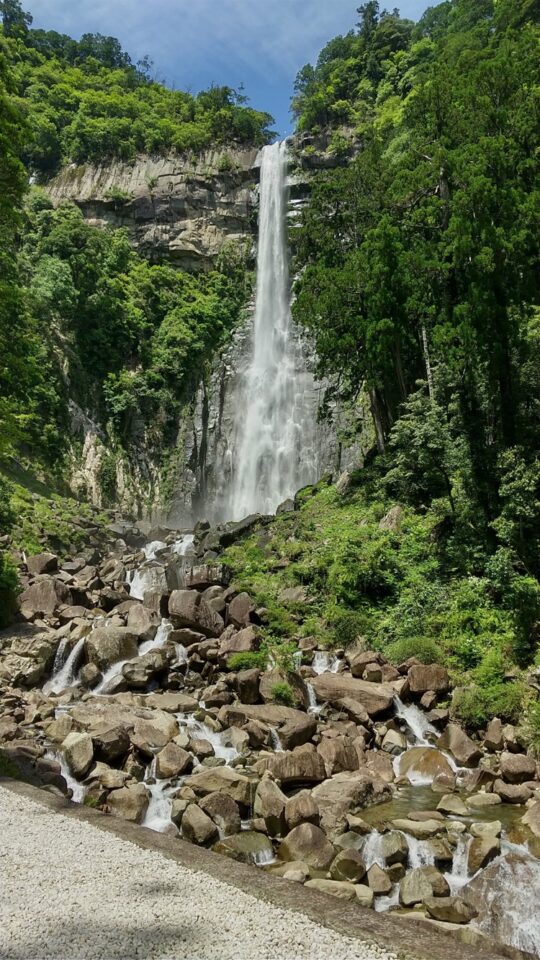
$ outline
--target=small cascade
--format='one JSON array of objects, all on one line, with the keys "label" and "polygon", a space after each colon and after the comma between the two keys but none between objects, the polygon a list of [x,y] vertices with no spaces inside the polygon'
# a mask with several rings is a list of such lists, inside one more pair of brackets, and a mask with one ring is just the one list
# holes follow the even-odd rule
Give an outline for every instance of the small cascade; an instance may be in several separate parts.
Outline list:
[{"label": "small cascade", "polygon": [[423,746],[433,746],[432,741],[428,739],[428,733],[435,737],[439,735],[436,729],[427,719],[424,713],[414,704],[405,705],[397,695],[394,698],[394,705],[396,716],[404,721],[408,728],[412,736],[414,745]]},{"label": "small cascade", "polygon": [[315,651],[314,657],[311,665],[314,672],[318,675],[326,672],[333,673],[337,673],[342,662],[342,661],[333,654],[326,651]]},{"label": "small cascade", "polygon": [[[150,801],[142,825],[158,832],[163,832],[174,827],[170,818],[171,808],[171,794],[178,789],[178,783],[173,787],[168,781],[155,779],[156,762],[155,758],[147,769],[144,780],[145,785],[150,794]],[[156,782],[147,782],[151,780]]]},{"label": "small cascade", "polygon": [[362,849],[362,856],[367,870],[375,864],[383,868],[385,865],[385,858],[383,852],[383,836],[378,830],[372,830],[364,842]]},{"label": "small cascade", "polygon": [[470,878],[468,867],[468,853],[472,838],[467,835],[460,835],[458,839],[457,845],[453,856],[452,869],[445,874],[446,879],[449,884],[452,896],[459,893],[463,886],[467,883]]},{"label": "small cascade", "polygon": [[193,546],[195,537],[193,533],[186,533],[173,544],[173,553],[179,556],[187,556]]},{"label": "small cascade", "polygon": [[161,550],[166,549],[167,545],[164,541],[155,540],[148,543],[143,547],[143,550],[146,560],[155,560],[157,553]]},{"label": "small cascade", "polygon": [[[54,693],[58,693],[75,683],[79,664],[82,656],[85,641],[85,637],[81,637],[74,647],[62,666],[58,670],[54,669],[53,674],[49,681],[44,685],[43,690],[44,694]],[[60,651],[57,651],[57,658],[59,657]],[[64,656],[65,648],[61,655]],[[57,661],[55,657],[55,669]]]},{"label": "small cascade", "polygon": [[285,752],[279,736],[278,732],[276,728],[270,728],[270,741],[272,748],[275,752]]},{"label": "small cascade", "polygon": [[409,834],[404,834],[409,848],[409,864],[411,869],[415,869],[424,866],[429,866],[434,865],[434,857],[433,852],[428,841],[418,839]]},{"label": "small cascade", "polygon": [[214,731],[203,722],[196,719],[192,716],[178,715],[177,719],[180,726],[183,726],[187,729],[188,735],[194,739],[203,739],[208,741],[214,749],[214,753],[216,757],[224,759],[227,765],[239,756],[237,749],[226,742],[227,738],[227,732],[222,732]]},{"label": "small cascade", "polygon": [[72,776],[64,756],[60,751],[56,751],[48,750],[45,754],[46,758],[56,762],[60,765],[61,773],[65,780],[68,788],[72,791],[72,800],[76,803],[82,803],[85,795],[85,789],[84,785],[80,783]]},{"label": "small cascade", "polygon": [[316,696],[315,691],[311,683],[307,679],[305,682],[309,700],[307,712],[314,715],[318,715],[322,711],[323,705],[318,703]]},{"label": "small cascade", "polygon": [[143,563],[138,569],[128,572],[127,581],[129,585],[130,596],[141,601],[144,599],[144,594],[154,589],[159,590],[163,588],[164,582],[164,568],[151,560]]}]

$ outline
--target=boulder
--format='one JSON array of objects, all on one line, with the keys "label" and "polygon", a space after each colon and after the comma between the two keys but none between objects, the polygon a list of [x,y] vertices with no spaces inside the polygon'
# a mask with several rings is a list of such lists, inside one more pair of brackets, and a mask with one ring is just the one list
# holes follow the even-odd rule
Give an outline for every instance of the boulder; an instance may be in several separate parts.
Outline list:
[{"label": "boulder", "polygon": [[163,712],[157,710],[152,712],[150,720],[143,717],[135,717],[134,726],[130,736],[132,744],[146,756],[151,758],[178,734],[178,726],[173,717]]},{"label": "boulder", "polygon": [[369,869],[367,873],[367,882],[369,887],[376,896],[383,895],[388,895],[391,891],[393,886],[393,882],[385,871],[375,862]]},{"label": "boulder", "polygon": [[503,803],[516,804],[525,804],[532,796],[532,792],[526,784],[514,784],[506,783],[500,779],[496,779],[493,784],[494,795],[498,795]]},{"label": "boulder", "polygon": [[317,752],[323,759],[325,766],[327,778],[340,772],[357,770],[359,766],[359,761],[358,754],[350,737],[342,737],[328,738],[324,737],[321,741],[317,748]]},{"label": "boulder", "polygon": [[467,903],[460,896],[438,897],[433,897],[429,896],[424,898],[424,904],[430,917],[436,920],[449,923],[460,924],[464,924],[468,923],[478,915],[476,909]]},{"label": "boulder", "polygon": [[242,671],[237,674],[236,681],[236,686],[239,699],[243,704],[250,705],[257,704],[259,700],[259,683],[261,674],[260,670],[254,668]]},{"label": "boulder", "polygon": [[339,881],[348,881],[356,884],[366,876],[366,867],[361,855],[357,850],[351,849],[340,851],[332,862],[330,869],[331,879]]},{"label": "boulder", "polygon": [[123,788],[111,791],[108,796],[107,801],[107,805],[111,813],[126,820],[140,824],[144,819],[146,812],[148,808],[150,795],[146,787],[141,783],[136,783]]},{"label": "boulder", "polygon": [[203,810],[196,803],[190,803],[185,810],[182,817],[182,835],[191,842],[200,845],[210,845],[218,839],[219,833],[217,826]]},{"label": "boulder", "polygon": [[522,818],[521,822],[528,827],[535,836],[540,838],[540,800],[536,800]]},{"label": "boulder", "polygon": [[478,745],[472,741],[460,726],[454,723],[449,723],[439,740],[437,745],[439,749],[447,750],[452,754],[459,765],[472,767],[482,758],[482,752]]},{"label": "boulder", "polygon": [[114,663],[135,658],[138,653],[138,637],[136,633],[126,627],[109,627],[97,627],[85,638],[85,650],[88,661],[94,664],[102,671],[108,670]]},{"label": "boulder", "polygon": [[437,806],[437,810],[445,814],[461,817],[467,815],[468,809],[464,802],[457,796],[453,794],[447,794],[442,796]]},{"label": "boulder", "polygon": [[75,778],[82,779],[91,767],[94,753],[92,739],[88,734],[71,731],[61,745],[61,749],[71,772]]},{"label": "boulder", "polygon": [[140,603],[130,605],[127,618],[127,627],[139,636],[140,640],[149,641],[154,640],[160,621],[159,614]]},{"label": "boulder", "polygon": [[255,611],[255,606],[250,596],[246,592],[242,592],[232,599],[228,606],[228,622],[232,623],[238,628],[246,627],[250,624],[251,614]]},{"label": "boulder", "polygon": [[272,775],[288,787],[306,784],[316,784],[326,779],[326,772],[324,762],[314,749],[310,750],[300,747],[290,752],[285,751],[261,757],[254,767],[260,775],[266,770],[270,771]]},{"label": "boulder", "polygon": [[254,652],[258,650],[260,645],[260,636],[256,628],[251,625],[237,632],[233,627],[229,627],[220,638],[220,644],[218,653],[220,658],[225,661],[232,655],[238,653]]},{"label": "boulder", "polygon": [[359,703],[363,706],[370,717],[389,711],[393,703],[394,691],[390,685],[373,683],[352,677],[346,674],[338,674],[324,673],[313,678],[311,682],[318,701],[334,703],[343,698],[349,698]]},{"label": "boulder", "polygon": [[284,750],[288,750],[306,743],[315,735],[317,727],[317,721],[315,717],[289,707],[274,704],[254,705],[235,703],[234,705],[222,707],[218,715],[218,719],[223,726],[242,726],[246,720],[253,720],[266,724],[278,731],[280,743]]},{"label": "boulder", "polygon": [[58,559],[56,555],[48,552],[44,552],[33,556],[27,556],[26,565],[29,573],[34,576],[53,572],[58,569]]},{"label": "boulder", "polygon": [[258,785],[255,793],[254,808],[255,816],[260,817],[264,820],[269,835],[274,837],[283,835],[285,831],[285,809],[287,798],[275,782],[265,776]]},{"label": "boulder", "polygon": [[399,757],[399,774],[409,779],[411,783],[419,785],[430,784],[436,776],[444,775],[450,777],[454,775],[448,760],[441,751],[427,747],[413,747]]},{"label": "boulder", "polygon": [[408,745],[406,738],[401,732],[391,729],[385,734],[382,744],[381,749],[385,752],[393,756],[397,756],[402,753],[407,749]]},{"label": "boulder", "polygon": [[484,745],[487,750],[491,752],[497,752],[502,750],[504,745],[503,728],[503,724],[499,718],[493,718],[488,724],[484,738]]},{"label": "boulder", "polygon": [[171,740],[157,755],[156,759],[155,774],[158,779],[171,779],[179,776],[187,772],[193,765],[192,755]]},{"label": "boulder", "polygon": [[270,863],[274,857],[273,847],[269,838],[264,834],[256,831],[248,830],[236,834],[220,841],[213,847],[214,851],[243,863]]},{"label": "boulder", "polygon": [[208,605],[200,593],[195,590],[174,590],[169,599],[169,615],[175,627],[191,629],[200,633],[207,637],[219,637],[225,627],[222,617]]},{"label": "boulder", "polygon": [[500,759],[500,771],[503,780],[510,784],[519,784],[536,779],[536,763],[532,758],[525,755],[507,752],[502,752]]},{"label": "boulder", "polygon": [[287,826],[290,831],[296,826],[303,822],[310,822],[319,825],[320,820],[319,809],[309,790],[301,790],[286,801],[285,812],[285,817]]},{"label": "boulder", "polygon": [[221,564],[203,564],[198,566],[194,566],[185,573],[185,578],[186,588],[195,589],[200,591],[205,590],[212,586],[221,585],[224,579],[224,570]]},{"label": "boulder", "polygon": [[199,705],[196,699],[183,693],[169,691],[161,693],[154,693],[147,695],[144,701],[146,706],[174,714],[181,713],[192,713],[196,711]]},{"label": "boulder", "polygon": [[123,756],[128,752],[130,745],[130,740],[127,729],[122,724],[112,724],[104,720],[93,727],[91,736],[96,754],[99,758],[108,762]]},{"label": "boulder", "polygon": [[91,689],[98,685],[102,678],[102,673],[95,663],[87,663],[81,667],[78,678],[82,686]]},{"label": "boulder", "polygon": [[168,666],[168,660],[166,652],[161,649],[154,649],[141,656],[127,662],[122,668],[122,675],[128,686],[135,689],[146,689],[150,681],[158,677],[166,671]]},{"label": "boulder", "polygon": [[470,873],[473,874],[484,867],[500,853],[500,841],[495,837],[482,837],[484,838],[477,837],[473,838],[468,850],[468,868]]},{"label": "boulder", "polygon": [[409,670],[407,675],[409,684],[410,693],[415,696],[420,696],[428,691],[432,691],[436,693],[444,693],[449,689],[450,685],[448,672],[446,668],[437,664],[426,665],[422,664],[415,664]]},{"label": "boulder", "polygon": [[382,802],[391,798],[392,794],[388,785],[379,779],[371,776],[361,771],[339,773],[314,788],[312,792],[312,796],[320,811],[321,824],[326,833],[333,836],[341,833],[347,828],[347,815],[374,803]]},{"label": "boulder", "polygon": [[202,769],[193,774],[185,780],[185,785],[189,787],[199,796],[205,796],[211,793],[223,793],[230,797],[243,808],[250,807],[256,788],[256,783],[240,773],[237,769],[225,766]]},{"label": "boulder", "polygon": [[301,860],[315,870],[328,870],[334,858],[334,848],[321,829],[312,823],[303,823],[294,828],[283,840],[278,849],[278,855],[279,859],[288,861]]},{"label": "boulder", "polygon": [[28,621],[36,618],[51,617],[61,604],[71,604],[72,596],[66,585],[59,580],[51,577],[47,577],[27,587],[19,597],[21,615]]},{"label": "boulder", "polygon": [[218,828],[222,836],[227,837],[231,835],[239,833],[241,829],[241,819],[238,805],[231,797],[224,793],[215,792],[207,795],[199,801],[199,806],[213,821]]},{"label": "boulder", "polygon": [[401,833],[397,831],[390,831],[382,835],[382,851],[387,867],[397,863],[401,863],[406,864],[409,856],[409,847],[405,836]]},{"label": "boulder", "polygon": [[396,830],[405,832],[420,840],[430,839],[445,830],[445,820],[431,819],[420,821],[404,818],[399,818],[392,821],[392,825]]},{"label": "boulder", "polygon": [[479,810],[500,804],[502,802],[500,797],[494,793],[490,793],[480,792],[467,798],[466,803],[467,808],[474,810]]},{"label": "boulder", "polygon": [[406,907],[411,907],[433,896],[446,896],[449,892],[448,882],[434,867],[420,867],[412,870],[401,880],[399,894],[400,903]]}]

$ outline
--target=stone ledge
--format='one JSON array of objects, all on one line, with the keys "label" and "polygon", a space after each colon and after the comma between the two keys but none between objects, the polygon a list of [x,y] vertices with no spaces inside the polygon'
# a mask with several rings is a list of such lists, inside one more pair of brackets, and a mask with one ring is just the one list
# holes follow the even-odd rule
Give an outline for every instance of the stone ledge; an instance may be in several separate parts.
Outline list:
[{"label": "stone ledge", "polygon": [[0,778],[0,786],[40,804],[48,809],[87,823],[147,850],[153,851],[192,870],[206,873],[225,883],[272,905],[303,914],[315,923],[334,930],[342,935],[372,942],[397,953],[404,960],[512,960],[534,960],[532,955],[496,944],[478,935],[474,944],[462,942],[461,935],[471,935],[471,930],[445,930],[424,920],[405,919],[363,908],[276,877],[258,868],[241,864],[213,852],[104,814],[97,810],[70,802],[48,792],[18,781]]}]

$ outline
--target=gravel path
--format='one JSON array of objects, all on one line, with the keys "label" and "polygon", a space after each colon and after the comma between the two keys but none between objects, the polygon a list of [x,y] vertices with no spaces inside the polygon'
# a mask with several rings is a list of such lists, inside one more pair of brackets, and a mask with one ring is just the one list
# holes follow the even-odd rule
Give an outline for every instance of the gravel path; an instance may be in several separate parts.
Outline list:
[{"label": "gravel path", "polygon": [[91,825],[51,812],[39,804],[0,788],[0,959],[5,960],[57,960],[158,958],[176,960],[392,960],[398,959],[382,948],[344,937],[293,912],[268,905],[206,874],[189,870],[155,852],[147,851]]}]

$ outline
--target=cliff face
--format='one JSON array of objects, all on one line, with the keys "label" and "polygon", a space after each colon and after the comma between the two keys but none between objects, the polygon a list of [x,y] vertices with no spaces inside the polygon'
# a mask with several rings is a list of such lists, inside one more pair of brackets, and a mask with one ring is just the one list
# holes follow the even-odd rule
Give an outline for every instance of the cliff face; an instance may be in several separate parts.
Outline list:
[{"label": "cliff face", "polygon": [[91,224],[127,229],[134,245],[141,254],[154,261],[168,260],[185,269],[209,268],[226,241],[241,241],[253,234],[254,189],[258,181],[257,148],[234,148],[218,151],[211,151],[196,157],[140,157],[132,164],[116,161],[99,166],[67,166],[45,187],[55,205],[66,199],[76,203]]},{"label": "cliff face", "polygon": [[[67,167],[46,188],[55,205],[66,199],[74,201],[92,225],[127,229],[136,249],[152,261],[166,260],[188,270],[209,269],[226,243],[248,243],[255,249],[259,174],[256,149],[229,149],[223,152],[209,152],[199,157],[140,158],[133,164],[114,162],[101,166]],[[118,498],[122,508],[160,520],[165,516],[176,524],[187,526],[203,516],[215,522],[229,518],[229,497],[234,469],[241,387],[250,361],[253,302],[247,306],[245,321],[238,327],[225,351],[215,357],[210,369],[180,416],[176,449],[168,456],[167,479],[145,446],[145,424],[141,424],[128,455],[112,448],[105,431],[71,403],[72,428],[82,440],[73,463],[72,482],[98,505],[101,499],[100,475],[113,467]],[[291,144],[294,161],[291,173],[290,224],[309,195],[309,169],[327,164],[324,142],[316,145],[295,139]],[[319,475],[345,467],[359,458],[358,448],[342,450],[335,421],[318,426],[314,455]],[[324,389],[306,375],[309,357],[296,372],[307,402],[317,411]]]}]

